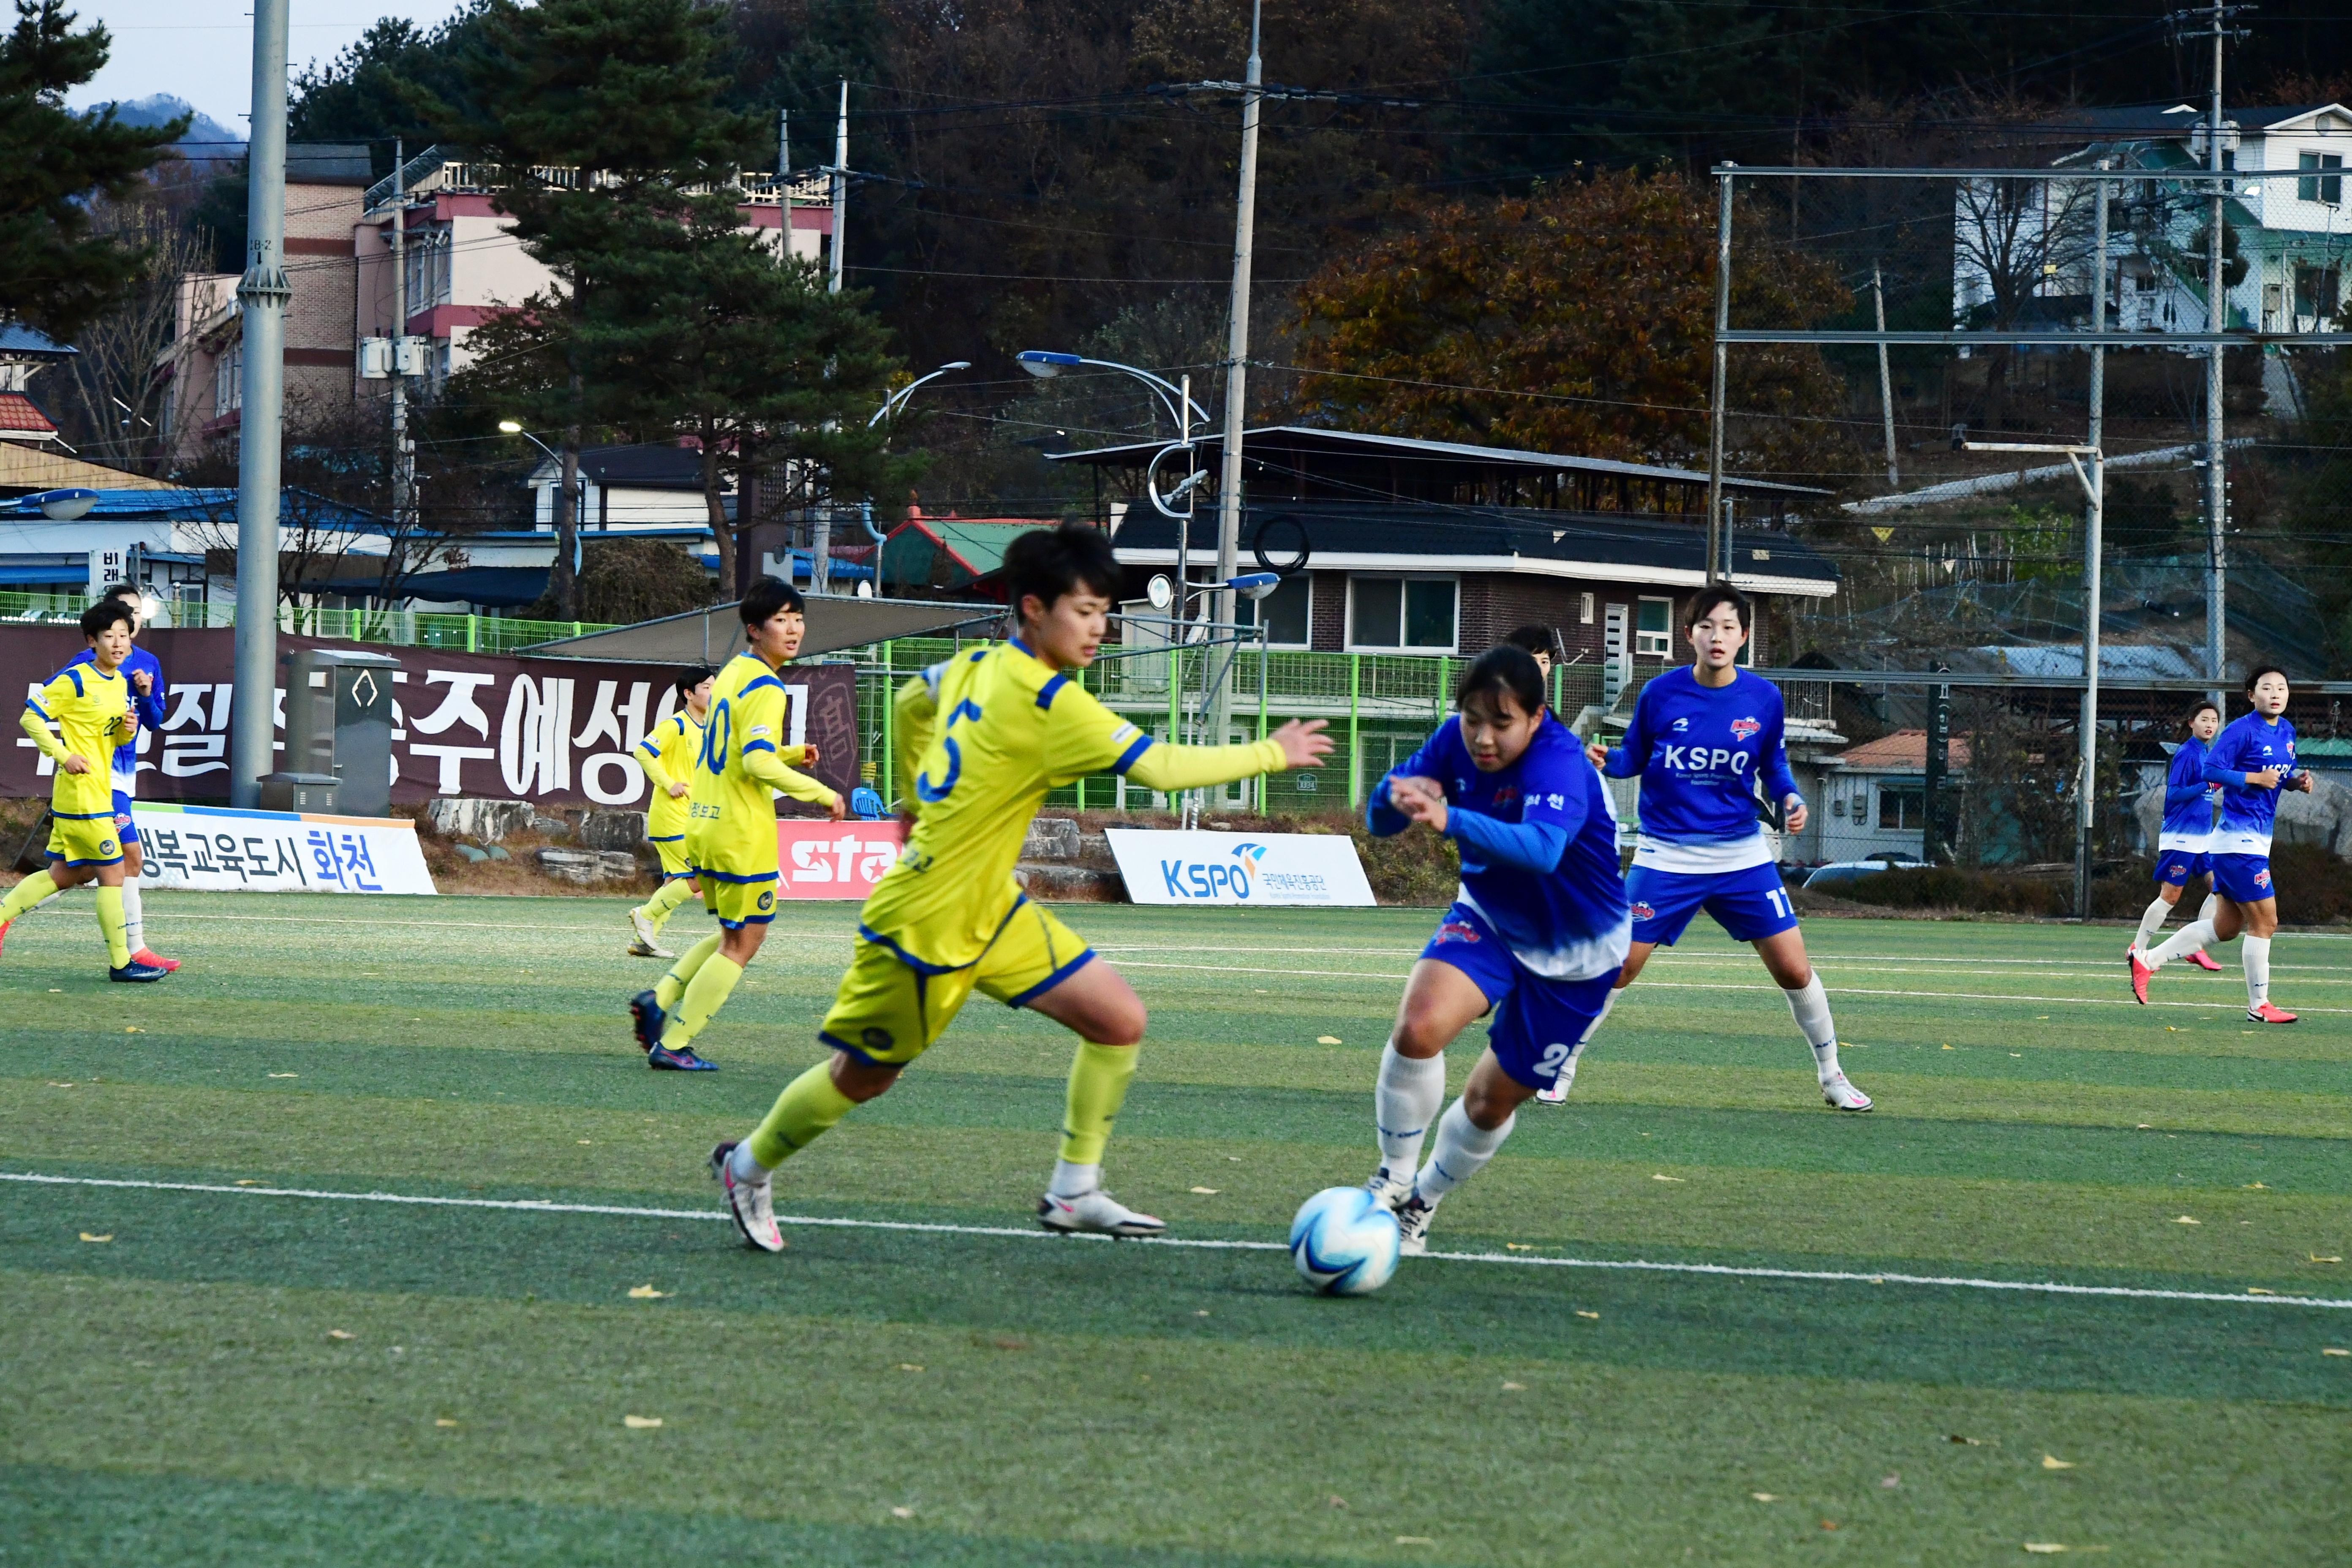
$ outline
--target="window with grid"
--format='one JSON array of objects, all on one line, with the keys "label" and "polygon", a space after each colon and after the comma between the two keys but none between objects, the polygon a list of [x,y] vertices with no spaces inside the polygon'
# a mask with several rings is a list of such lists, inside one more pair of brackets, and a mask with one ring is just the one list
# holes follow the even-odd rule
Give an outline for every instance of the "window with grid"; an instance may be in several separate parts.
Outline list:
[{"label": "window with grid", "polygon": [[1639,600],[1634,651],[1638,658],[1671,658],[1673,653],[1673,603],[1670,599],[1644,597]]},{"label": "window with grid", "polygon": [[1923,826],[1925,819],[1925,784],[1897,786],[1882,785],[1879,790],[1879,812],[1877,825],[1882,829],[1916,829]]},{"label": "window with grid", "polygon": [[1451,652],[1457,645],[1457,584],[1454,578],[1350,576],[1348,642],[1350,648]]},{"label": "window with grid", "polygon": [[2337,205],[2342,203],[2342,154],[2303,153],[2298,155],[2297,197],[2302,201]]},{"label": "window with grid", "polygon": [[1311,583],[1307,574],[1301,573],[1285,578],[1266,598],[1259,601],[1241,600],[1237,617],[1243,626],[1255,628],[1263,616],[1269,646],[1306,647],[1310,640]]}]

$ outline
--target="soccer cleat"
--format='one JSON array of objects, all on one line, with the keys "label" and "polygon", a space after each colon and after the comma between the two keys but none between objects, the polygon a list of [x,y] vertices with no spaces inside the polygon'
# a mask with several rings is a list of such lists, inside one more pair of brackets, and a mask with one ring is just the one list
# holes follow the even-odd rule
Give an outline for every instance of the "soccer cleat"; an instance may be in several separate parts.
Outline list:
[{"label": "soccer cleat", "polygon": [[174,973],[181,965],[181,961],[163,957],[155,953],[151,950],[142,947],[132,954],[133,963],[163,968],[167,973]]},{"label": "soccer cleat", "polygon": [[666,1024],[666,1010],[659,1005],[655,990],[646,990],[636,994],[628,1005],[635,1037],[641,1048],[649,1052],[659,1045]]},{"label": "soccer cleat", "polygon": [[1850,1082],[1842,1071],[1832,1078],[1822,1081],[1820,1086],[1825,1101],[1832,1108],[1843,1111],[1867,1112],[1874,1107],[1872,1100]]},{"label": "soccer cleat", "polygon": [[1427,1233],[1436,1205],[1423,1199],[1415,1190],[1395,1211],[1400,1235],[1399,1249],[1402,1256],[1417,1257],[1425,1255]]},{"label": "soccer cleat", "polygon": [[773,1216],[771,1183],[763,1181],[755,1184],[740,1181],[732,1171],[731,1154],[738,1146],[735,1141],[719,1142],[709,1157],[709,1170],[721,1188],[723,1205],[747,1247],[772,1254],[785,1250],[786,1244]]},{"label": "soccer cleat", "polygon": [[1363,1185],[1381,1206],[1393,1212],[1410,1196],[1412,1189],[1412,1173],[1408,1169],[1402,1176],[1394,1174],[1383,1163]]},{"label": "soccer cleat", "polygon": [[1552,1084],[1538,1090],[1534,1098],[1538,1103],[1555,1106],[1565,1103],[1572,1086],[1578,1061],[1577,1055],[1570,1055],[1560,1068]]},{"label": "soccer cleat", "polygon": [[131,963],[123,966],[109,968],[110,982],[125,983],[152,983],[163,979],[171,972],[160,966],[143,963],[134,957]]},{"label": "soccer cleat", "polygon": [[2251,1021],[2266,1024],[2292,1024],[2297,1020],[2297,1015],[2284,1011],[2269,1003],[2265,1002],[2258,1006],[2249,1008],[2247,1016]]},{"label": "soccer cleat", "polygon": [[656,928],[641,908],[633,908],[627,911],[635,939],[626,950],[631,956],[669,959],[677,955],[659,947]]},{"label": "soccer cleat", "polygon": [[14,921],[0,921],[0,946],[4,946],[6,934]]},{"label": "soccer cleat", "polygon": [[718,1070],[719,1065],[699,1058],[689,1046],[674,1050],[657,1043],[647,1053],[647,1066],[656,1070],[700,1071]]},{"label": "soccer cleat", "polygon": [[2147,982],[2154,973],[2153,969],[2144,963],[2138,952],[2135,950],[2127,954],[2132,989],[2136,999],[2141,1005],[2147,1004]]},{"label": "soccer cleat", "polygon": [[2223,967],[2211,958],[2209,953],[2200,949],[2185,955],[2184,961],[2197,968],[2214,973],[2223,973]]},{"label": "soccer cleat", "polygon": [[1161,1219],[1130,1210],[1115,1201],[1105,1190],[1098,1188],[1075,1197],[1063,1197],[1049,1193],[1039,1200],[1037,1213],[1041,1225],[1047,1230],[1066,1234],[1093,1233],[1122,1237],[1157,1236],[1167,1228]]}]

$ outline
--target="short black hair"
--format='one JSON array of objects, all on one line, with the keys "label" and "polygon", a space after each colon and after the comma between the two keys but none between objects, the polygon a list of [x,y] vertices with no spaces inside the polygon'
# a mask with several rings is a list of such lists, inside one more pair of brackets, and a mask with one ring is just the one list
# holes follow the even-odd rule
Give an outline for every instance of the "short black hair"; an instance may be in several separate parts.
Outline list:
[{"label": "short black hair", "polygon": [[1753,605],[1748,596],[1727,582],[1704,587],[1691,597],[1685,607],[1682,625],[1687,631],[1719,605],[1727,604],[1732,607],[1743,632],[1752,629]]},{"label": "short black hair", "polygon": [[2243,686],[2244,694],[2251,698],[2256,686],[2263,677],[2273,674],[2279,676],[2283,681],[2290,679],[2284,669],[2275,665],[2264,664],[2254,668],[2246,676]]},{"label": "short black hair", "polygon": [[795,587],[775,576],[764,575],[754,581],[744,594],[738,606],[740,618],[747,628],[761,625],[782,611],[805,612],[804,598]]},{"label": "short black hair", "polygon": [[1513,629],[1503,640],[1504,644],[1519,647],[1535,656],[1553,658],[1556,652],[1554,637],[1550,628],[1540,625],[1528,624]]},{"label": "short black hair", "polygon": [[114,599],[120,599],[134,603],[142,595],[138,584],[126,581],[112,584],[106,587],[100,596],[100,602]]},{"label": "short black hair", "polygon": [[1005,550],[1002,568],[1009,608],[1017,621],[1025,597],[1034,595],[1044,610],[1050,610],[1055,602],[1083,586],[1106,597],[1116,597],[1122,575],[1109,536],[1088,523],[1067,520],[1055,527],[1037,529],[1022,534]]},{"label": "short black hair", "polygon": [[2218,719],[2223,716],[2220,705],[2210,700],[2198,700],[2184,714],[2180,722],[2181,732],[2186,734],[2200,713],[2209,710],[2214,711]]},{"label": "short black hair", "polygon": [[1473,697],[1494,693],[1508,695],[1523,715],[1541,714],[1546,706],[1543,676],[1532,655],[1524,648],[1507,641],[1481,654],[1466,669],[1456,687],[1455,700],[1457,710],[1465,709]]},{"label": "short black hair", "polygon": [[674,676],[673,685],[676,694],[682,699],[688,696],[693,689],[706,680],[713,679],[716,673],[709,666],[698,664],[683,668]]},{"label": "short black hair", "polygon": [[89,605],[79,616],[79,626],[85,637],[94,641],[112,625],[133,623],[135,616],[130,607],[118,599],[108,597]]}]

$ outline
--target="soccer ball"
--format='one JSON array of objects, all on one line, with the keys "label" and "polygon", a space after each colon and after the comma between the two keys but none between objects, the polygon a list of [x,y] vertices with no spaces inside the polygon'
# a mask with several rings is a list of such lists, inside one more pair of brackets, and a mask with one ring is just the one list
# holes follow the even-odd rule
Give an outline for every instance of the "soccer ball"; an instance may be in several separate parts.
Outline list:
[{"label": "soccer ball", "polygon": [[1400,1256],[1400,1231],[1393,1215],[1363,1187],[1335,1187],[1315,1194],[1299,1210],[1289,1233],[1289,1247],[1298,1273],[1318,1292],[1347,1296],[1368,1294],[1384,1285],[1394,1273]]}]

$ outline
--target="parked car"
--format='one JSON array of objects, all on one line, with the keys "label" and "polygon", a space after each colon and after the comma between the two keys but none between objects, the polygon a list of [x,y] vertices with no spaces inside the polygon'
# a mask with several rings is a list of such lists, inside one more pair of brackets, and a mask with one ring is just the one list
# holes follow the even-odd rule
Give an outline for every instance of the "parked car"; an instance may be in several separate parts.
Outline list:
[{"label": "parked car", "polygon": [[1926,863],[1917,858],[1903,852],[1886,851],[1865,858],[1829,863],[1811,870],[1801,886],[1808,889],[1852,881],[1863,877],[1906,867],[1923,867]]}]

